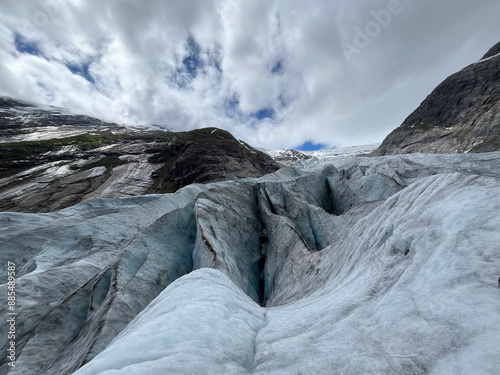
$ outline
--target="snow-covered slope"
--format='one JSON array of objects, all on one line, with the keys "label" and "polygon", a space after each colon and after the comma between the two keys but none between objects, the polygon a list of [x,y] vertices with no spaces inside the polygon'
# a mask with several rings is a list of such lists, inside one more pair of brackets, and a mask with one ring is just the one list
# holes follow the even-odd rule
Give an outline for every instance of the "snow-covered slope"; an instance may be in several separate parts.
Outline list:
[{"label": "snow-covered slope", "polygon": [[316,151],[301,151],[305,154],[310,156],[314,158],[323,159],[330,157],[356,156],[367,154],[371,152],[378,147],[381,143],[373,143],[375,144],[362,145],[350,146],[333,149],[324,149]]},{"label": "snow-covered slope", "polygon": [[9,97],[0,96],[0,143],[43,140],[74,136],[87,133],[91,131],[98,131],[103,128],[124,129],[115,124],[84,115],[71,113],[63,108],[51,106],[42,106],[20,101]]},{"label": "snow-covered slope", "polygon": [[[111,200],[101,199],[49,214],[0,213],[0,258],[17,264],[17,363],[9,374],[69,374],[81,367],[75,374],[482,374],[496,374],[500,365],[500,291],[497,284],[500,273],[500,153],[468,155],[418,155],[375,158],[336,158],[333,166],[315,167],[307,171],[286,168],[262,178],[189,186],[175,193]],[[0,325],[1,373],[6,373],[6,325]],[[0,280],[6,280],[6,268],[0,270]],[[2,284],[0,294],[6,295],[7,286]]]}]

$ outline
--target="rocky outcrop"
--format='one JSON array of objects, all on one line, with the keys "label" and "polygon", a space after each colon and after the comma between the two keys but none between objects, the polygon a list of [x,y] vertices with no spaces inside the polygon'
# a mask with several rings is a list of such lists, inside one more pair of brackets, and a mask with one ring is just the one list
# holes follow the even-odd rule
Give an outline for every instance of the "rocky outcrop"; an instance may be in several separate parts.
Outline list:
[{"label": "rocky outcrop", "polygon": [[402,125],[389,134],[373,155],[380,155],[401,154],[418,152],[425,153],[445,153],[486,152],[500,150],[500,43],[492,48],[480,61],[465,68],[448,78],[435,89],[411,115],[404,121]]},{"label": "rocky outcrop", "polygon": [[295,167],[299,165],[302,161],[311,159],[313,157],[304,153],[296,150],[290,149],[285,150],[275,151],[271,150],[268,154],[272,156],[274,160],[285,166]]},{"label": "rocky outcrop", "polygon": [[500,42],[495,45],[485,54],[481,60],[484,60],[494,56],[500,54]]},{"label": "rocky outcrop", "polygon": [[207,128],[188,132],[172,134],[168,142],[148,160],[153,163],[165,163],[153,175],[155,181],[148,192],[172,192],[193,183],[203,183],[228,180],[259,177],[281,168],[271,157],[253,148],[244,142],[236,139],[229,132],[216,128]]},{"label": "rocky outcrop", "polygon": [[208,128],[179,133],[168,131],[150,131],[139,128],[122,127],[85,116],[67,114],[53,108],[42,109],[7,98],[0,100],[0,121],[2,157],[0,161],[0,211],[48,212],[60,209],[95,198],[111,198],[126,197],[150,193],[170,193],[192,183],[202,183],[256,177],[278,170],[280,166],[267,155],[236,139],[226,131],[214,128]]}]

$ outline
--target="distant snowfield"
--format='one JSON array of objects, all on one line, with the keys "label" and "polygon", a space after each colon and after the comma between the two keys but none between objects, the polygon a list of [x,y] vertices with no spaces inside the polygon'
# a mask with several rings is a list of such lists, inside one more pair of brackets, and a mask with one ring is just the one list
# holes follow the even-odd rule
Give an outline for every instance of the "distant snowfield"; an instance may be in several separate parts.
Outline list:
[{"label": "distant snowfield", "polygon": [[[332,149],[324,149],[316,151],[277,150],[265,149],[259,149],[279,161],[289,166],[292,166],[301,169],[309,168],[315,166],[319,166],[331,163],[337,158],[342,157],[350,157],[367,155],[376,149],[382,143],[377,143],[366,145],[354,146]],[[300,157],[302,153],[304,157]]]},{"label": "distant snowfield", "polygon": [[[146,196],[123,199],[98,199],[51,214],[0,213],[0,257],[18,264],[18,326],[19,358],[9,374],[62,374],[74,372],[79,375],[156,374],[497,374],[500,367],[500,167],[500,152],[484,154],[450,155],[403,155],[373,158],[325,156],[333,165],[309,161],[306,170],[286,168],[262,178],[185,187],[175,194]],[[0,326],[1,355],[5,357],[6,325]],[[0,292],[6,295],[6,285],[1,285]]]},{"label": "distant snowfield", "polygon": [[356,155],[362,153],[367,153],[371,152],[377,148],[382,143],[377,143],[365,145],[350,146],[333,149],[325,149],[314,151],[300,151],[306,154],[315,157],[322,158],[330,156],[345,156]]}]

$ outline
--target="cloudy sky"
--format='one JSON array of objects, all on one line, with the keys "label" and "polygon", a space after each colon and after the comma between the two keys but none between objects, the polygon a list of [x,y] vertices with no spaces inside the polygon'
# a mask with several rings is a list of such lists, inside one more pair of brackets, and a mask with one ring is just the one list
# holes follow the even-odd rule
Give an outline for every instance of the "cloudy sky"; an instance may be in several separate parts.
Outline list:
[{"label": "cloudy sky", "polygon": [[212,126],[226,129],[255,146],[273,148],[298,148],[307,143],[335,147],[379,142],[411,113],[434,87],[450,74],[477,60],[500,39],[500,2],[496,0],[316,0],[312,1],[284,0],[147,0],[1,0],[0,8],[0,94],[43,104],[55,105],[123,124],[158,124],[174,130],[184,130]]}]

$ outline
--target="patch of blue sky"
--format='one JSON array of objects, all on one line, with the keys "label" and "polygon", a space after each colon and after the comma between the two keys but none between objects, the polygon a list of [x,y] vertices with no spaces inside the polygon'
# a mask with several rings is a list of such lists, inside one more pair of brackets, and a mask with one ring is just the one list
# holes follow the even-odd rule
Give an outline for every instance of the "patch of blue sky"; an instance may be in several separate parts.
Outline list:
[{"label": "patch of blue sky", "polygon": [[188,56],[183,59],[182,63],[184,67],[192,78],[195,78],[197,74],[199,69],[203,67],[203,64],[200,57],[201,52],[201,48],[194,39],[194,38],[190,36],[187,41],[186,46],[187,44],[187,49],[189,53]]},{"label": "patch of blue sky", "polygon": [[21,53],[26,53],[37,56],[41,56],[42,55],[39,48],[37,43],[35,41],[29,40],[21,35],[16,33],[14,36],[14,44],[17,51]]},{"label": "patch of blue sky", "polygon": [[316,143],[309,141],[308,141],[296,148],[296,150],[301,151],[317,151],[323,149],[324,149],[328,146],[327,145],[320,143]]},{"label": "patch of blue sky", "polygon": [[66,67],[74,74],[79,75],[86,79],[88,81],[93,84],[95,84],[95,81],[91,75],[90,76],[89,69],[90,63],[86,63],[84,64],[78,64],[80,65],[72,64],[66,64]]},{"label": "patch of blue sky", "polygon": [[192,36],[189,36],[186,42],[186,47],[188,54],[182,61],[182,65],[176,68],[175,73],[169,78],[174,87],[185,90],[189,89],[191,83],[197,76],[200,70],[202,70],[204,65],[201,56],[201,48]]},{"label": "patch of blue sky", "polygon": [[249,115],[252,117],[260,121],[267,118],[274,118],[275,114],[275,112],[273,108],[263,108]]}]

